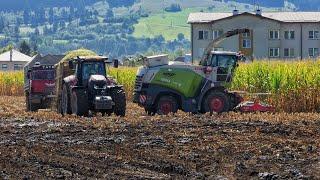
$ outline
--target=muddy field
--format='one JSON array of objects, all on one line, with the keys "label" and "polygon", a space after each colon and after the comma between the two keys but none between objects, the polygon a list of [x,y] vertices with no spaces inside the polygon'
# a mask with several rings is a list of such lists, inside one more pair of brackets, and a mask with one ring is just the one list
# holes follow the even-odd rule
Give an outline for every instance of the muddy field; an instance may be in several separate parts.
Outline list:
[{"label": "muddy field", "polygon": [[126,118],[109,117],[83,118],[77,118],[73,116],[63,117],[47,110],[34,113],[24,113],[24,99],[19,97],[0,97],[0,179],[28,178],[33,179],[46,178],[65,178],[69,179],[80,178],[170,178],[245,179],[320,179],[320,114],[242,114],[232,113],[209,116],[194,116],[180,112],[176,116],[163,117],[159,116],[149,117],[137,106],[129,104]]}]

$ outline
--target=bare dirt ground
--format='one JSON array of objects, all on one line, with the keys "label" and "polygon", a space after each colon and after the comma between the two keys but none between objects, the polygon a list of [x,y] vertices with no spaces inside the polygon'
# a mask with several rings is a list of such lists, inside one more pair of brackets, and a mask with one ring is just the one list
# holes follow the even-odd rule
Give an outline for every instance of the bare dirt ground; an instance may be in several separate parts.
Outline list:
[{"label": "bare dirt ground", "polygon": [[24,99],[20,97],[0,97],[0,179],[15,179],[19,178],[36,179],[64,178],[68,179],[81,178],[104,178],[108,179],[125,178],[166,178],[233,179],[320,179],[320,114],[249,114],[231,113],[211,116],[205,115],[193,116],[182,112],[168,117],[155,116],[151,117],[147,116],[142,109],[130,103],[128,106],[127,117],[123,118],[114,117],[78,118],[72,116],[62,117],[53,112],[47,111],[42,111],[35,113],[24,113]]}]

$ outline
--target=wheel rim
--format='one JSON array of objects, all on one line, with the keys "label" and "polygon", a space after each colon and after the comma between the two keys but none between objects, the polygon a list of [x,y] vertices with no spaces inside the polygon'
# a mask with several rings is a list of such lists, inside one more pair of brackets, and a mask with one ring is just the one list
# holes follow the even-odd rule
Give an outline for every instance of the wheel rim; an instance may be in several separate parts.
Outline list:
[{"label": "wheel rim", "polygon": [[160,106],[160,110],[162,114],[166,115],[172,112],[173,112],[173,107],[172,103],[168,101],[163,101],[165,102],[161,102]]},{"label": "wheel rim", "polygon": [[213,97],[210,102],[209,106],[211,111],[214,112],[222,112],[224,106],[224,102],[221,98],[217,97]]}]

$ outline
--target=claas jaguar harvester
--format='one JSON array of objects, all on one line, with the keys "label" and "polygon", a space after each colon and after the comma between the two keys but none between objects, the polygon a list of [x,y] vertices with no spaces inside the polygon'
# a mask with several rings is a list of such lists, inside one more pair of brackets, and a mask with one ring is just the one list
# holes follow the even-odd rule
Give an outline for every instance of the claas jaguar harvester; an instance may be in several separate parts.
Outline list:
[{"label": "claas jaguar harvester", "polygon": [[[122,85],[118,85],[111,77],[107,76],[107,72],[106,64],[109,63],[108,58],[99,56],[85,56],[81,57],[77,57],[69,60],[64,60],[56,65],[56,77],[57,107],[57,111],[63,115],[70,114],[74,114],[80,116],[87,116],[91,112],[94,114],[100,111],[103,115],[106,114],[110,115],[113,113],[118,116],[125,116],[126,106],[126,99],[125,92]],[[117,69],[119,61],[115,60],[114,65]]]},{"label": "claas jaguar harvester", "polygon": [[215,112],[219,113],[233,110],[243,99],[236,93],[228,92],[225,85],[232,81],[233,74],[238,65],[238,61],[242,60],[243,56],[236,52],[218,51],[211,50],[223,40],[229,37],[242,33],[248,33],[249,29],[237,29],[229,31],[211,42],[206,49],[199,65],[194,65],[178,62],[169,62],[166,55],[153,56],[144,59],[144,66],[139,68],[136,78],[134,94],[134,102],[144,107],[146,112],[151,115],[156,113],[163,114],[175,113],[179,109],[187,112],[198,113]]}]

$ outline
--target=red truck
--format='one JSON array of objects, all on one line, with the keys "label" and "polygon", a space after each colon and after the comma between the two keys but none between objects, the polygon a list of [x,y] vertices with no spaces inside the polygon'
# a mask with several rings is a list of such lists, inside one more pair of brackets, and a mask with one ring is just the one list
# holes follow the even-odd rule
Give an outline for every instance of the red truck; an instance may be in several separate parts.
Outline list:
[{"label": "red truck", "polygon": [[25,67],[25,77],[24,75],[25,80],[25,84],[24,88],[26,100],[26,110],[29,111],[36,111],[39,109],[45,109],[49,108],[55,96],[54,94],[55,86],[55,74],[54,65],[42,65],[38,62],[31,67]]}]

